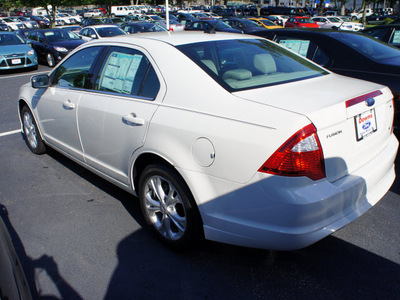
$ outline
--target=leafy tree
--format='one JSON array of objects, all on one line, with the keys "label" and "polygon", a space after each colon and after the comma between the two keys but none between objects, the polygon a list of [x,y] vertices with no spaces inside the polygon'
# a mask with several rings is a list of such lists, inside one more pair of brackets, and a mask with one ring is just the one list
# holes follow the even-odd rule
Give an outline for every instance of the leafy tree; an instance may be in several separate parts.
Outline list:
[{"label": "leafy tree", "polygon": [[13,8],[23,7],[24,6],[21,2],[20,0],[0,0],[0,7],[2,7],[6,12],[9,17],[10,13],[10,9]]},{"label": "leafy tree", "polygon": [[37,0],[18,0],[23,6],[34,7],[43,7],[46,11],[48,17],[50,21],[51,27],[54,28],[55,26],[56,12],[58,8],[58,7],[65,6],[83,5],[87,4],[91,4],[92,0]]}]

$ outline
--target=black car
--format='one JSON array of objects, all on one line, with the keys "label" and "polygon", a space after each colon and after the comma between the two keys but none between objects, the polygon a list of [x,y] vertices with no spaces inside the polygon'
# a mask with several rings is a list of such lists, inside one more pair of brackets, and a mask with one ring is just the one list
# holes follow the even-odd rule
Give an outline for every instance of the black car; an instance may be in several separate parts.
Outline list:
[{"label": "black car", "polygon": [[197,21],[200,20],[196,18],[192,15],[188,13],[177,13],[173,15],[178,19],[178,22],[184,25],[186,25],[191,22],[193,21]]},{"label": "black car", "polygon": [[100,25],[104,24],[104,19],[98,18],[90,18],[83,20],[83,21],[81,25],[83,27],[96,25]]},{"label": "black car", "polygon": [[237,18],[226,18],[228,19],[223,19],[223,22],[233,28],[243,32],[243,33],[248,34],[254,34],[255,32],[262,31],[267,31],[268,29],[257,23],[247,19]]},{"label": "black car", "polygon": [[219,20],[198,20],[200,21],[195,21],[191,22],[186,25],[185,30],[192,31],[199,31],[212,32],[219,31],[224,32],[239,33],[243,33],[243,32],[233,28]]},{"label": "black car", "polygon": [[56,63],[64,57],[70,52],[78,46],[84,43],[77,35],[70,31],[66,29],[45,29],[43,30],[36,30],[29,33],[27,37],[32,45],[32,47],[37,53],[39,61],[46,62],[49,67],[54,67]]},{"label": "black car", "polygon": [[394,96],[395,110],[395,125],[400,127],[400,50],[387,44],[373,38],[360,33],[344,31],[317,29],[271,29],[265,32],[259,32],[255,34],[274,41],[293,50],[320,65],[338,74],[361,79],[378,83],[388,86],[391,90]]},{"label": "black car", "polygon": [[[176,21],[180,22],[179,21],[178,18],[170,13],[168,14],[169,16],[169,20],[173,20]],[[158,14],[158,15],[164,19],[166,19],[166,13],[162,13]]]},{"label": "black car", "polygon": [[125,23],[121,24],[120,28],[129,34],[131,34],[143,32],[151,32],[166,31],[166,29],[156,24],[145,21],[137,21],[139,22],[135,22]]},{"label": "black car", "polygon": [[392,16],[394,19],[393,15],[384,14],[374,13],[373,14],[366,17],[366,22],[369,24],[381,24],[385,21],[384,20],[388,18],[391,19]]},{"label": "black car", "polygon": [[382,41],[387,43],[390,45],[400,48],[400,24],[388,24],[390,25],[385,25],[377,26],[362,30],[361,32]]},{"label": "black car", "polygon": [[115,25],[119,26],[125,22],[126,22],[123,18],[115,17],[112,17],[108,18],[104,18],[103,21],[104,24]]}]

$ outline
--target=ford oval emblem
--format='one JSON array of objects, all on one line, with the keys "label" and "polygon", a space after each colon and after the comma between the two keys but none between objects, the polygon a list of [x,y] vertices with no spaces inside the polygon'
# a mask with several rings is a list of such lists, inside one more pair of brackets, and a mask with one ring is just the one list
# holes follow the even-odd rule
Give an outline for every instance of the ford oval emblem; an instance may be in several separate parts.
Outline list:
[{"label": "ford oval emblem", "polygon": [[371,122],[369,121],[366,122],[366,123],[362,125],[362,127],[365,131],[366,130],[371,126]]},{"label": "ford oval emblem", "polygon": [[367,98],[365,102],[368,107],[373,106],[375,103],[375,99],[373,98]]}]

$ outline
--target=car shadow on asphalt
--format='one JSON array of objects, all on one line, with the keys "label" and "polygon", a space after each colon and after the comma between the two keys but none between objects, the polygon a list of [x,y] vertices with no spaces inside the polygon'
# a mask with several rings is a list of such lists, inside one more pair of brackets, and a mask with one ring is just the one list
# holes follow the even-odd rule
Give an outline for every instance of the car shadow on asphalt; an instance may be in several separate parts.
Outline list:
[{"label": "car shadow on asphalt", "polygon": [[10,236],[16,253],[22,266],[31,295],[32,299],[44,299],[48,300],[53,299],[58,299],[57,297],[50,295],[43,295],[36,287],[35,274],[37,274],[36,270],[42,270],[46,272],[57,288],[62,299],[74,299],[78,300],[82,299],[78,293],[74,289],[62,276],[59,271],[56,261],[51,256],[43,255],[37,259],[33,259],[27,255],[25,248],[18,234],[14,228],[10,220],[7,209],[5,206],[0,203],[0,217],[3,221],[7,229]]}]

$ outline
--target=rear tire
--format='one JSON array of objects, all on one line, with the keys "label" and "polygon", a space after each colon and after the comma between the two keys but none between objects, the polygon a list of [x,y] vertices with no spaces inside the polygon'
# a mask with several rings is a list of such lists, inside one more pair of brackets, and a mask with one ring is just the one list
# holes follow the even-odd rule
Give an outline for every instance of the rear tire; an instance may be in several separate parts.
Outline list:
[{"label": "rear tire", "polygon": [[38,154],[42,154],[46,152],[46,148],[44,143],[41,137],[35,120],[32,113],[29,108],[25,105],[21,111],[21,119],[23,126],[23,133],[25,141],[28,147],[33,153]]},{"label": "rear tire", "polygon": [[197,242],[202,241],[202,225],[201,218],[194,200],[189,189],[183,180],[176,171],[171,168],[161,164],[147,166],[142,173],[139,182],[139,197],[143,215],[151,231],[166,245],[176,250],[184,250],[190,247]]}]

